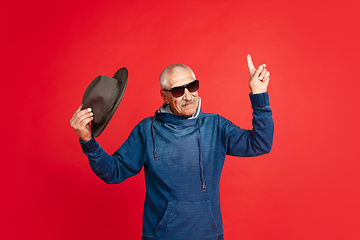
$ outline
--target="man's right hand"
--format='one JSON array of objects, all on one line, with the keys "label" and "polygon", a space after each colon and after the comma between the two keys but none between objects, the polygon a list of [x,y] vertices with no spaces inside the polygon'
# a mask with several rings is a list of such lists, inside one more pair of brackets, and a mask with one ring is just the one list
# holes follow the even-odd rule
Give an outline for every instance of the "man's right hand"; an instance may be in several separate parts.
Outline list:
[{"label": "man's right hand", "polygon": [[91,132],[91,128],[89,123],[93,120],[93,115],[91,107],[83,110],[81,110],[81,105],[76,111],[70,121],[71,126],[75,131],[81,140],[85,142],[90,140],[92,136]]}]

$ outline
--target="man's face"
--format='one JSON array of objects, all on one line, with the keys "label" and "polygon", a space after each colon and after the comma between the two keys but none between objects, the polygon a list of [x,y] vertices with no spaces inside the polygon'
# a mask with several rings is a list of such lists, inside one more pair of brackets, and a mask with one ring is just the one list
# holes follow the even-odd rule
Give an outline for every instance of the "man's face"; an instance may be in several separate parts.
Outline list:
[{"label": "man's face", "polygon": [[[161,95],[165,102],[165,103],[169,104],[174,114],[185,116],[190,116],[195,113],[196,109],[197,109],[199,100],[198,99],[198,91],[191,93],[185,88],[184,94],[177,98],[173,97],[170,92],[161,91]],[[167,78],[170,88],[166,90],[169,90],[174,87],[181,86],[185,85],[195,80],[190,71],[186,68],[182,68],[178,71],[174,71],[171,73],[167,74]]]}]

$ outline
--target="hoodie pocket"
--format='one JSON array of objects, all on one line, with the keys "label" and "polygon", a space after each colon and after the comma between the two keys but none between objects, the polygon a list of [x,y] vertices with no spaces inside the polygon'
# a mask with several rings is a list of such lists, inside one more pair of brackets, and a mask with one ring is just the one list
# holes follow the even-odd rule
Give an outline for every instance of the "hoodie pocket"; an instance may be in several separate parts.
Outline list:
[{"label": "hoodie pocket", "polygon": [[217,236],[219,228],[218,227],[213,216],[211,205],[210,201],[205,201],[201,202],[169,202],[163,218],[155,229],[155,233],[157,238],[170,240],[171,239],[203,239],[215,236]]}]

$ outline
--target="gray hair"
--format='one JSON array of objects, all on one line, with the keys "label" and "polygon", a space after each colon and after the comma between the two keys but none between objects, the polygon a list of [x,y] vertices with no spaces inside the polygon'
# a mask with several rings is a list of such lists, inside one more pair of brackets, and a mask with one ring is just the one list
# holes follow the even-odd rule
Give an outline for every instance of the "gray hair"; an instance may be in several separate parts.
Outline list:
[{"label": "gray hair", "polygon": [[188,69],[191,73],[192,77],[193,75],[194,80],[196,79],[195,75],[191,68],[183,64],[172,64],[165,68],[161,73],[159,78],[159,82],[161,87],[161,89],[165,89],[169,90],[170,87],[168,81],[166,77],[171,73],[177,71],[181,71],[185,69]]}]

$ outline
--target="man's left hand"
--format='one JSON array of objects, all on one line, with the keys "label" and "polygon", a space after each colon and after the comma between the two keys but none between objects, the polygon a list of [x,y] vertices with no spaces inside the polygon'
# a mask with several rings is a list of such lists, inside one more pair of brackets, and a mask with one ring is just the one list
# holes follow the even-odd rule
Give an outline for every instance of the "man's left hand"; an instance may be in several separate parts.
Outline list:
[{"label": "man's left hand", "polygon": [[249,86],[253,94],[257,94],[266,92],[269,82],[270,78],[270,74],[267,70],[266,68],[266,64],[262,64],[258,66],[259,67],[255,69],[255,67],[252,61],[251,55],[247,55],[247,61],[249,72],[250,78],[249,82]]}]

